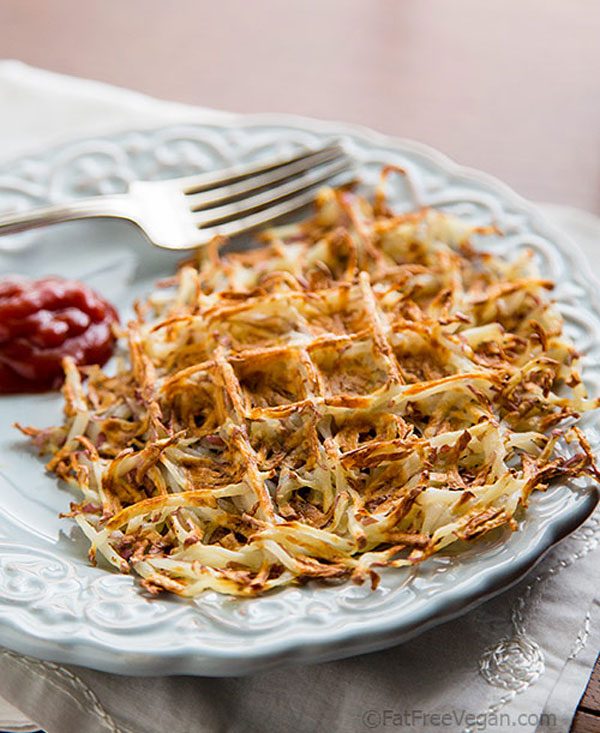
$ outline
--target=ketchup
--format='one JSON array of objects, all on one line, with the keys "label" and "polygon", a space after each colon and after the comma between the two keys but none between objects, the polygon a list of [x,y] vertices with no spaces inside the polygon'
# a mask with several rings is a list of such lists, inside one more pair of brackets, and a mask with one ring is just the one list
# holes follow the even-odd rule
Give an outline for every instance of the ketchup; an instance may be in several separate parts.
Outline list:
[{"label": "ketchup", "polygon": [[64,356],[71,356],[78,365],[103,364],[112,356],[115,340],[111,326],[119,320],[115,308],[92,290],[81,283],[52,276],[33,281],[16,275],[0,279],[0,393],[40,392],[60,387],[64,376],[61,362]]}]

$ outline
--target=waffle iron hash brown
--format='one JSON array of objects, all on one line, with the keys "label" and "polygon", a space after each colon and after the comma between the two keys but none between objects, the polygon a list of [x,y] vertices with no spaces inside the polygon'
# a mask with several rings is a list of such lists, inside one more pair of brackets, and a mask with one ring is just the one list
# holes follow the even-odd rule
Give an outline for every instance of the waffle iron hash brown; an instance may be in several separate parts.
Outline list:
[{"label": "waffle iron hash brown", "polygon": [[255,595],[277,586],[313,579],[379,582],[376,568],[416,564],[457,540],[472,540],[503,524],[516,530],[515,512],[526,505],[532,490],[544,490],[552,480],[598,474],[590,447],[572,419],[599,404],[587,398],[577,368],[577,353],[562,333],[562,320],[546,294],[553,284],[538,275],[529,252],[510,262],[474,248],[471,238],[496,233],[427,208],[396,216],[386,204],[385,181],[394,168],[385,168],[372,204],[348,187],[321,190],[312,219],[263,232],[263,247],[246,253],[223,254],[221,241],[204,250],[137,308],[137,318],[126,328],[128,354],[111,377],[97,367],[80,369],[66,360],[65,424],[49,429],[22,428],[50,458],[47,468],[83,494],[70,513],[91,542],[90,559],[99,553],[121,572],[136,571],[147,590],[195,597],[207,588],[233,595]]}]

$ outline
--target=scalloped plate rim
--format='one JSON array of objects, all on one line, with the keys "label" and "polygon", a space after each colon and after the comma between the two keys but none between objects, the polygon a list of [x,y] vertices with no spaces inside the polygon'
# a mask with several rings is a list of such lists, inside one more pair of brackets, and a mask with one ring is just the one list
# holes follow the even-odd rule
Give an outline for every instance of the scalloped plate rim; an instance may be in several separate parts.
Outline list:
[{"label": "scalloped plate rim", "polygon": [[[203,670],[198,648],[179,648],[172,652],[149,648],[142,654],[137,650],[124,648],[114,649],[104,644],[61,639],[58,647],[54,641],[9,629],[6,635],[0,622],[0,644],[14,651],[56,663],[77,664],[108,673],[145,676],[198,675],[213,677],[230,677],[263,672],[281,666],[322,663],[378,651],[406,642],[435,627],[458,618],[517,584],[544,558],[547,553],[586,521],[598,505],[598,492],[589,492],[580,506],[578,512],[550,524],[541,536],[539,541],[502,573],[483,575],[470,594],[459,591],[446,595],[438,605],[446,611],[429,606],[420,614],[413,613],[412,624],[381,623],[374,629],[344,628],[324,641],[299,633],[287,644],[278,641],[262,645],[258,653],[249,646],[245,647],[242,642],[235,650],[211,651],[209,655],[212,660],[226,664],[219,672]],[[92,662],[85,656],[90,649],[101,654]],[[303,653],[303,649],[312,644],[318,645],[322,650]],[[242,668],[229,666],[231,661],[241,664]],[[329,648],[335,643],[344,645],[337,648]]]},{"label": "scalloped plate rim", "polygon": [[[57,662],[80,664],[109,672],[146,675],[169,674],[206,674],[216,676],[244,674],[272,668],[280,664],[315,663],[378,650],[408,640],[433,627],[457,617],[517,583],[539,562],[550,549],[578,527],[591,515],[598,503],[598,492],[591,489],[576,506],[548,524],[537,538],[501,572],[484,572],[467,594],[463,589],[445,591],[441,600],[432,601],[419,612],[411,611],[411,623],[393,618],[378,621],[376,627],[367,630],[356,621],[330,632],[325,640],[314,632],[296,632],[291,639],[261,643],[258,649],[244,643],[242,639],[236,649],[210,650],[206,656],[227,666],[217,672],[204,669],[201,645],[178,648],[173,652],[149,648],[141,654],[138,649],[116,649],[97,639],[61,639],[57,641],[24,633],[0,621],[0,642],[16,651]],[[459,164],[446,155],[425,144],[384,134],[356,124],[317,120],[296,115],[270,114],[234,115],[223,113],[223,119],[205,123],[190,121],[174,124],[114,130],[109,133],[55,142],[21,154],[11,160],[0,162],[0,173],[23,161],[52,155],[67,147],[96,140],[117,140],[121,135],[196,128],[209,129],[272,126],[325,135],[350,135],[379,146],[415,153],[426,158],[445,172],[481,183],[530,216],[535,223],[563,251],[568,248],[569,256],[576,266],[573,278],[583,286],[596,312],[600,311],[598,293],[592,286],[600,283],[593,273],[583,275],[586,258],[576,242],[545,219],[537,207],[494,176]],[[233,660],[246,666],[242,669],[232,669],[229,665]],[[89,652],[98,654],[92,661],[86,657]]]}]

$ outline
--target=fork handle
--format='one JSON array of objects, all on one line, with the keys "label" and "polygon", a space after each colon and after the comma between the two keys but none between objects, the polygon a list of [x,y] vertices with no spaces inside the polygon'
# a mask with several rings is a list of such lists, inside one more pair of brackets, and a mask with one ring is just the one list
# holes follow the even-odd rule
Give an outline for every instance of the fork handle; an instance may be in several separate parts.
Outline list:
[{"label": "fork handle", "polygon": [[63,204],[40,207],[17,213],[0,215],[0,236],[22,232],[30,229],[73,220],[102,217],[119,218],[135,221],[131,198],[126,194],[119,194],[111,196],[100,196],[77,200]]}]

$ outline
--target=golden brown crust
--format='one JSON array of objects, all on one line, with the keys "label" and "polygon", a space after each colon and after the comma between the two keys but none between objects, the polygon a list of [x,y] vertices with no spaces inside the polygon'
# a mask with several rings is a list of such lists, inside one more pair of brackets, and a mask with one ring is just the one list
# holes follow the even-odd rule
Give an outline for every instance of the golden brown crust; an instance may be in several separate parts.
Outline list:
[{"label": "golden brown crust", "polygon": [[[264,232],[262,249],[226,255],[217,241],[136,308],[137,318],[126,329],[130,361],[113,377],[91,367],[85,390],[74,364],[66,362],[65,425],[48,431],[22,430],[52,456],[47,467],[82,491],[83,497],[70,511],[97,551],[123,572],[135,569],[149,593],[168,591],[191,597],[209,588],[225,593],[252,596],[279,585],[311,579],[379,582],[374,568],[418,563],[458,539],[471,540],[501,525],[515,529],[515,514],[533,492],[558,477],[598,476],[590,446],[578,428],[556,430],[565,420],[597,405],[587,398],[577,368],[577,353],[562,335],[562,320],[544,294],[553,284],[539,277],[527,253],[512,263],[482,252],[472,244],[471,237],[497,234],[495,227],[475,227],[431,209],[395,215],[387,205],[383,184],[389,175],[403,171],[387,166],[373,205],[347,187],[321,191],[313,219]],[[566,435],[571,452],[557,450]]]}]

